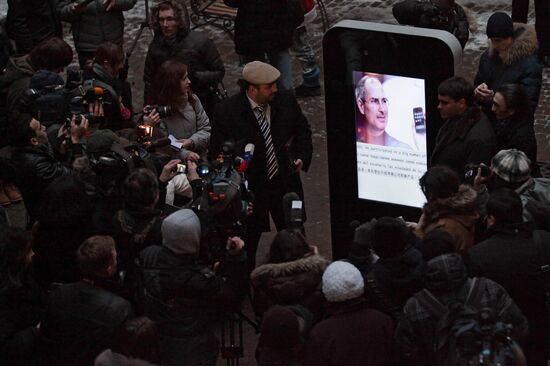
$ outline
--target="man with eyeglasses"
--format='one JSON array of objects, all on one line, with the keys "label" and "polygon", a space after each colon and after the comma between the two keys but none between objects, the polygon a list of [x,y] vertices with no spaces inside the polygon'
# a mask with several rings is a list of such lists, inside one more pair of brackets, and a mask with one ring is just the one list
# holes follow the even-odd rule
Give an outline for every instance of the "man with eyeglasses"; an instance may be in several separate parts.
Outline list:
[{"label": "man with eyeglasses", "polygon": [[357,119],[357,141],[377,145],[410,149],[410,146],[398,140],[387,133],[386,129],[388,122],[388,99],[381,83],[377,78],[367,75],[358,82],[355,90],[357,107],[359,112]]}]

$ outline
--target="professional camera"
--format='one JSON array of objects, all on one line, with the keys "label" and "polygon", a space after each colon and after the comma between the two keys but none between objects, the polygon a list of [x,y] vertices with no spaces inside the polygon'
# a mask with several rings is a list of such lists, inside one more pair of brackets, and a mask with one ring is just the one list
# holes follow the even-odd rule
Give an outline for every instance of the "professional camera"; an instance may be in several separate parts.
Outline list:
[{"label": "professional camera", "polygon": [[51,85],[38,89],[30,88],[24,92],[19,105],[20,110],[30,113],[44,125],[48,127],[54,124],[64,124],[68,110],[67,95],[65,88],[61,85]]},{"label": "professional camera", "polygon": [[202,180],[202,186],[198,197],[189,203],[188,207],[194,210],[200,218],[208,241],[209,252],[206,257],[213,261],[220,259],[225,250],[225,241],[232,236],[243,236],[246,228],[245,223],[248,202],[251,198],[251,194],[246,187],[242,174],[236,169],[242,159],[236,156],[234,152],[234,144],[230,142],[223,143],[221,155],[214,162],[198,164],[197,173]]},{"label": "professional camera", "polygon": [[156,109],[160,117],[160,118],[164,118],[168,117],[172,115],[172,108],[169,106],[151,105],[149,105],[144,108],[144,114],[148,114],[152,113],[154,109]]}]

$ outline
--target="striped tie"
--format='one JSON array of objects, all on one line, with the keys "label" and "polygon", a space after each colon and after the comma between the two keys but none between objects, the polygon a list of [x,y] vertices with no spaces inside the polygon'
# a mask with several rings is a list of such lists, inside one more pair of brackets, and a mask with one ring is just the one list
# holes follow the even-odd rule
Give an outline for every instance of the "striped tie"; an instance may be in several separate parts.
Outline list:
[{"label": "striped tie", "polygon": [[270,181],[278,172],[278,166],[271,135],[269,123],[268,122],[262,106],[256,106],[255,109],[256,115],[261,132],[263,136],[266,148],[267,170],[267,176]]}]

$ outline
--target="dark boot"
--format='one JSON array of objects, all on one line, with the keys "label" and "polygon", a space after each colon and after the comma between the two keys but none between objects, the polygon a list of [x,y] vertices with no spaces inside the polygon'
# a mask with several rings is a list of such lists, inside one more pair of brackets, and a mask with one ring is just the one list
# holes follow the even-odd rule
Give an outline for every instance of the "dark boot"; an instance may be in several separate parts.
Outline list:
[{"label": "dark boot", "polygon": [[313,97],[321,95],[321,89],[319,80],[320,74],[320,69],[317,65],[313,70],[303,75],[303,80],[302,84],[294,89],[295,94],[297,98],[304,97]]}]

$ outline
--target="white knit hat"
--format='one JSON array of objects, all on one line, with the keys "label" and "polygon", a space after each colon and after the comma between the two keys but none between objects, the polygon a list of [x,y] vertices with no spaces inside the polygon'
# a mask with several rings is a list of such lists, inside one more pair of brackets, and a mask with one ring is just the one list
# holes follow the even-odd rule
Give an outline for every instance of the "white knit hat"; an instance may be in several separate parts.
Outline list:
[{"label": "white knit hat", "polygon": [[359,297],[363,295],[364,291],[364,280],[359,270],[355,266],[350,263],[341,261],[336,261],[329,265],[324,272],[322,279],[322,291],[326,299],[330,302],[340,302]]}]

